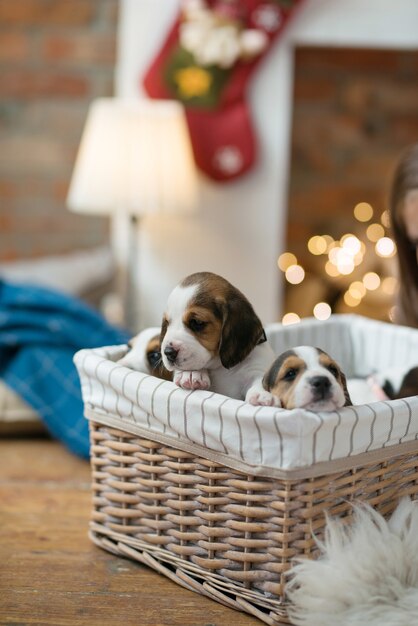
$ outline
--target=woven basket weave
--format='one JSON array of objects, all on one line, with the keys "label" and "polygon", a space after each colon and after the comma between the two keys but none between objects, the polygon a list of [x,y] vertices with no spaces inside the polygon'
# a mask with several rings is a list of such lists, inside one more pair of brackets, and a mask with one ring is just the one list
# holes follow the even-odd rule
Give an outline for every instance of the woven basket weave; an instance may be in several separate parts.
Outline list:
[{"label": "woven basket weave", "polygon": [[[170,383],[120,366],[117,361],[126,351],[126,345],[78,352],[75,359],[81,380],[86,417],[90,420],[94,500],[90,534],[97,546],[147,565],[187,588],[205,595],[232,608],[248,612],[269,625],[289,624],[285,582],[294,557],[314,558],[318,552],[315,538],[323,535],[327,514],[351,522],[353,502],[367,502],[385,515],[391,514],[401,496],[418,497],[418,397],[348,407],[329,413],[315,414],[302,410],[289,411],[270,407],[256,407],[208,391],[187,392]],[[337,359],[348,376],[366,376],[376,362],[382,367],[415,365],[418,352],[418,332],[353,316],[335,316],[327,322],[305,321],[293,327],[275,325],[265,330],[276,353],[295,345],[320,345]]]},{"label": "woven basket weave", "polygon": [[196,591],[230,607],[248,612],[268,624],[289,624],[285,591],[286,573],[295,557],[315,557],[317,548],[313,533],[320,537],[325,525],[325,513],[345,517],[349,522],[352,512],[351,501],[366,501],[384,514],[392,513],[400,496],[407,495],[416,498],[418,490],[418,457],[416,453],[404,454],[385,462],[371,463],[329,475],[301,480],[279,480],[247,475],[219,464],[129,433],[91,422],[91,439],[94,503],[90,533],[94,542],[105,549],[148,565],[190,590]]}]

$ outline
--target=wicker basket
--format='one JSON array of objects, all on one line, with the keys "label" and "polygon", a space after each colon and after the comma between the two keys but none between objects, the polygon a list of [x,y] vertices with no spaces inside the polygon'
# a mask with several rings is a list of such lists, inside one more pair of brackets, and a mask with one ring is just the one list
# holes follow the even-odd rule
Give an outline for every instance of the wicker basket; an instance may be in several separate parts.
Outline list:
[{"label": "wicker basket", "polygon": [[[202,434],[204,446],[198,436],[212,403],[218,408],[225,405],[225,398],[205,392],[186,393],[165,382],[127,370],[115,364],[122,349],[115,348],[99,351],[83,351],[75,358],[81,377],[87,416],[90,420],[94,502],[90,532],[92,540],[102,548],[148,565],[185,587],[205,595],[235,609],[246,611],[268,624],[289,624],[285,590],[287,573],[294,557],[315,557],[317,550],[314,534],[320,537],[325,525],[324,511],[350,521],[353,501],[366,501],[384,514],[390,514],[403,494],[415,498],[418,491],[418,398],[356,407],[354,423],[351,409],[343,409],[334,416],[289,412],[266,407],[252,415],[264,447],[263,425],[273,422],[280,432],[280,441],[285,448],[298,441],[298,450],[314,448],[314,460],[291,463],[286,455],[277,450],[280,466],[249,463],[246,456],[230,450],[231,441],[223,434],[222,445],[228,444],[228,452],[217,450],[209,431]],[[337,331],[331,325],[338,324],[340,336],[339,349],[346,351],[345,367],[355,366],[355,341],[345,345],[344,333],[350,334],[356,325],[371,337],[369,322],[342,317],[327,324],[305,323],[295,331],[274,327],[269,332],[273,346],[277,338],[281,347],[296,344],[294,334],[318,344],[318,334],[324,330],[323,347]],[[333,435],[332,450],[335,455],[336,429],[343,429],[345,420],[351,422],[349,456],[331,456],[322,443]],[[403,343],[417,353],[418,333],[377,324],[377,332],[396,333],[395,350]],[[178,416],[178,405],[167,411],[168,422],[164,423],[157,404],[168,407],[175,394],[184,394],[183,414]],[[354,430],[371,415],[371,439],[361,443]],[[245,444],[245,403],[239,403],[233,414],[235,421],[239,409],[243,434],[237,450]],[[290,429],[288,424],[310,422],[314,418],[315,429]],[[380,430],[380,422],[389,415],[388,428]],[[176,432],[176,417],[182,425],[183,433]],[[199,427],[193,432],[193,415]],[[310,445],[300,446],[302,439]]]}]

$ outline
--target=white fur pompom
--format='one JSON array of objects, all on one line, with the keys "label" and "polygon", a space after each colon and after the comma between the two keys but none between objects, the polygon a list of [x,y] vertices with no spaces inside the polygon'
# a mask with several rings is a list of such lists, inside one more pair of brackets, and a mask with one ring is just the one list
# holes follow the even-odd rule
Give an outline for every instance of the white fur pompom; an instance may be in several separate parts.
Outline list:
[{"label": "white fur pompom", "polygon": [[292,623],[298,626],[418,626],[418,504],[404,497],[388,522],[368,505],[356,505],[354,524],[350,527],[337,520],[328,520],[324,543],[320,545],[322,555],[317,561],[299,560],[290,572],[291,579],[287,588],[289,598],[292,604],[289,612]]}]

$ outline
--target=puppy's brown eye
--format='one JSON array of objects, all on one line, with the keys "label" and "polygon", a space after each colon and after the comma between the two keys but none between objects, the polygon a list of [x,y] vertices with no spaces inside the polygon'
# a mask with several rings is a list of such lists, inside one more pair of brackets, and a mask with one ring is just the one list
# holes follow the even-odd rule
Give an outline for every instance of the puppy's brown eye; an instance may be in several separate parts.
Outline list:
[{"label": "puppy's brown eye", "polygon": [[331,364],[327,368],[332,375],[336,378],[337,378],[339,373],[337,367]]},{"label": "puppy's brown eye", "polygon": [[296,368],[291,368],[287,370],[283,377],[283,380],[290,382],[294,380],[296,378],[298,371]]},{"label": "puppy's brown eye", "polygon": [[189,321],[189,328],[194,332],[199,332],[203,331],[207,324],[206,322],[193,318]]}]

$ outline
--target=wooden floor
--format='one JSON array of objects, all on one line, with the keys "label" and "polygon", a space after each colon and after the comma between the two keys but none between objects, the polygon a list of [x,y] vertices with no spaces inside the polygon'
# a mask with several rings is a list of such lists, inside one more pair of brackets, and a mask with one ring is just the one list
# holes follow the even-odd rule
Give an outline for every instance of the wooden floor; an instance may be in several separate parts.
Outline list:
[{"label": "wooden floor", "polygon": [[150,569],[116,557],[94,546],[87,537],[90,503],[90,471],[88,463],[71,455],[58,443],[42,438],[29,440],[0,439],[0,624],[71,626],[85,625],[94,626],[260,626],[261,622],[182,588]]}]

